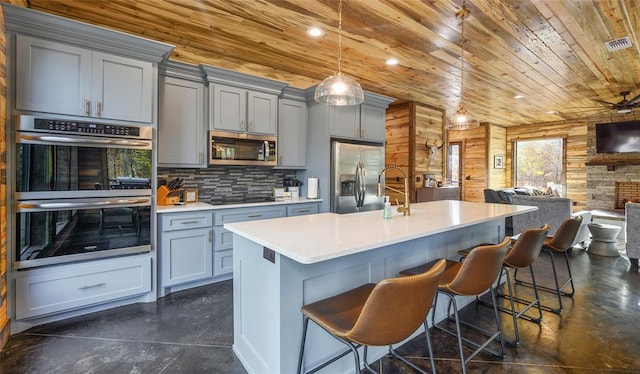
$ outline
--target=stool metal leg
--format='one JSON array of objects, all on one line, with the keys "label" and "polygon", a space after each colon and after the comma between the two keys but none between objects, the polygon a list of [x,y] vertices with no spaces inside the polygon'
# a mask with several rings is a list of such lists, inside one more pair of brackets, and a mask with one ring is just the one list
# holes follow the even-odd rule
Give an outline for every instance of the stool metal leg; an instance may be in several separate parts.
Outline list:
[{"label": "stool metal leg", "polygon": [[[568,279],[561,285],[559,284],[554,255],[553,250],[543,247],[543,250],[550,255],[551,264],[554,277],[555,289],[545,286],[537,285],[538,290],[552,293],[556,295],[558,299],[558,308],[554,308],[545,305],[541,305],[541,309],[560,315],[563,308],[562,298],[560,296],[573,297],[575,289],[569,262],[567,251],[563,251],[568,273]],[[533,287],[533,282],[528,282],[517,278],[517,268],[514,277],[517,284]],[[569,292],[562,291],[567,285],[571,285],[571,291]]]}]

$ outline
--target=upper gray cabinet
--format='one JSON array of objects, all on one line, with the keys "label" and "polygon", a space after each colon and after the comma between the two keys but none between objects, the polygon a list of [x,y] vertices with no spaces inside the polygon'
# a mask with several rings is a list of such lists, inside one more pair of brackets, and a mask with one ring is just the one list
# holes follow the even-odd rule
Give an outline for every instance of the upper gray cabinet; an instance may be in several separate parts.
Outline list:
[{"label": "upper gray cabinet", "polygon": [[54,113],[67,115],[147,123],[156,123],[157,97],[157,65],[167,59],[173,49],[171,45],[24,8],[2,3],[7,37],[9,49],[15,68],[10,74],[15,74],[15,95],[14,106],[18,110]]},{"label": "upper gray cabinet", "polygon": [[205,98],[205,86],[201,71],[197,66],[189,65],[170,61],[161,71],[159,92],[158,145],[158,164],[162,166],[185,167],[206,167],[206,155]]},{"label": "upper gray cabinet", "polygon": [[209,84],[209,125],[212,130],[217,130],[271,135],[276,135],[277,131],[278,111],[278,96],[287,84],[285,83],[248,75],[224,69],[209,66],[201,65]]},{"label": "upper gray cabinet", "polygon": [[285,168],[304,168],[306,165],[306,147],[307,125],[307,106],[304,97],[304,91],[292,87],[288,87],[283,90],[283,95],[279,102],[278,131],[278,166]]},{"label": "upper gray cabinet", "polygon": [[380,106],[364,103],[360,105],[350,106],[332,106],[329,108],[330,124],[330,135],[336,137],[376,142],[384,142],[385,138],[385,126],[386,106]]},{"label": "upper gray cabinet", "polygon": [[16,65],[16,108],[20,110],[44,112],[152,123],[153,67],[151,63],[89,50],[77,47],[17,34],[16,49],[16,58],[20,63]]}]

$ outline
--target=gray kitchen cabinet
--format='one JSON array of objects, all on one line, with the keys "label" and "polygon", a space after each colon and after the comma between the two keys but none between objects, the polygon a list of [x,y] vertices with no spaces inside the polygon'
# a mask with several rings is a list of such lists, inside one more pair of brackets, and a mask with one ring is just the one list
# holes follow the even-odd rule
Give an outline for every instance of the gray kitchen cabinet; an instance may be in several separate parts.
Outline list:
[{"label": "gray kitchen cabinet", "polygon": [[152,278],[151,259],[149,255],[132,256],[50,267],[46,267],[20,272],[15,279],[15,306],[16,310],[15,319],[20,320],[44,316],[148,293],[151,289]]},{"label": "gray kitchen cabinet", "polygon": [[16,64],[16,108],[20,110],[55,113],[80,116],[151,123],[153,119],[153,63],[115,55],[23,35],[16,35],[16,58],[20,63]]},{"label": "gray kitchen cabinet", "polygon": [[[278,121],[278,166],[285,168],[304,168],[306,165],[306,147],[307,125],[307,106],[302,93],[304,91],[287,87],[283,92],[286,98],[281,98],[279,102]],[[298,100],[294,99],[294,90],[299,91]]]},{"label": "gray kitchen cabinet", "polygon": [[385,127],[386,107],[381,107],[364,103],[360,105],[339,107],[337,106],[330,108],[330,135],[337,137],[358,140],[377,142],[385,142]]},{"label": "gray kitchen cabinet", "polygon": [[169,287],[185,283],[211,278],[213,274],[213,238],[212,215],[211,211],[190,212],[166,214],[162,215],[161,224],[160,256],[159,261],[159,277],[161,288]]},{"label": "gray kitchen cabinet", "polygon": [[228,131],[268,135],[276,135],[277,131],[278,109],[278,96],[287,84],[280,82],[205,65],[201,66],[209,83],[209,127],[213,130]]},{"label": "gray kitchen cabinet", "polygon": [[160,77],[159,101],[158,136],[158,166],[173,167],[207,167],[206,158],[205,99],[205,87],[198,67],[170,61]]},{"label": "gray kitchen cabinet", "polygon": [[299,216],[313,214],[318,214],[318,203],[308,203],[304,204],[287,205],[287,216]]},{"label": "gray kitchen cabinet", "polygon": [[212,128],[216,130],[253,133],[258,134],[276,135],[277,129],[277,114],[278,96],[271,94],[251,91],[231,86],[216,84],[212,88],[212,99],[213,103],[212,120]]}]

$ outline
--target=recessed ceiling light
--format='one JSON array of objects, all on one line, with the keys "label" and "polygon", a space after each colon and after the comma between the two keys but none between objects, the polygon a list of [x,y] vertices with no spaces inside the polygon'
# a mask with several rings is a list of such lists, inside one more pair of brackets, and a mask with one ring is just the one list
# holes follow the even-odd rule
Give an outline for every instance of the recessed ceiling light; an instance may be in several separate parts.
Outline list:
[{"label": "recessed ceiling light", "polygon": [[398,59],[394,58],[390,58],[385,61],[386,65],[393,66],[398,64],[399,63]]},{"label": "recessed ceiling light", "polygon": [[307,34],[310,36],[315,37],[319,37],[323,35],[324,34],[323,30],[317,27],[312,27],[307,30]]},{"label": "recessed ceiling light", "polygon": [[558,112],[554,110],[550,110],[550,111],[545,112],[548,114],[555,114]]},{"label": "recessed ceiling light", "polygon": [[521,95],[516,95],[515,94],[514,99],[521,99],[525,96]]}]

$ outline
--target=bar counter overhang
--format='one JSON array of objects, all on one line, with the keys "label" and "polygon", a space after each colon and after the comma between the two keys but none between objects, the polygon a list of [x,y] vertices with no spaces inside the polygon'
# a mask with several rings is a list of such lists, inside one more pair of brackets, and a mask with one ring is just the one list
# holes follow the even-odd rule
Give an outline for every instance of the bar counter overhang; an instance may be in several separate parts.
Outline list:
[{"label": "bar counter overhang", "polygon": [[[498,243],[505,237],[505,217],[533,211],[537,207],[502,204],[492,204],[445,200],[413,204],[410,217],[395,213],[392,219],[382,219],[382,210],[348,214],[323,213],[314,215],[225,224],[226,228],[234,233],[233,274],[234,351],[249,373],[295,373],[302,331],[301,306],[339,293],[366,283],[377,282],[385,278],[398,276],[400,270],[439,258],[455,258],[458,250],[489,242]],[[342,350],[346,347],[310,323],[305,351],[304,366],[307,370]],[[319,373],[347,373],[353,371],[353,358],[348,354]],[[370,349],[369,360],[381,358],[387,351],[386,347]],[[446,305],[442,303],[435,308],[436,320],[444,318]],[[459,303],[462,307],[473,299],[469,298]]]}]

